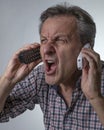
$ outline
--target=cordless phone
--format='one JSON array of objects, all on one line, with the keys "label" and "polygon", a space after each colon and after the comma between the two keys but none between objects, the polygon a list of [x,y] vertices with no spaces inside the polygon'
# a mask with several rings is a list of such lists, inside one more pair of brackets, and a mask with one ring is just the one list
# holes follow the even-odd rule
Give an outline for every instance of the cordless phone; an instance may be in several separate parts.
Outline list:
[{"label": "cordless phone", "polygon": [[[82,53],[80,52],[77,58],[77,66],[78,70],[82,70],[83,64],[83,62]],[[91,48],[90,44],[88,43],[84,45],[84,48]]]},{"label": "cordless phone", "polygon": [[28,64],[35,61],[39,59],[41,59],[40,51],[40,47],[37,47],[39,48],[29,50],[25,50],[20,53],[18,59],[19,57],[20,62],[23,63]]}]

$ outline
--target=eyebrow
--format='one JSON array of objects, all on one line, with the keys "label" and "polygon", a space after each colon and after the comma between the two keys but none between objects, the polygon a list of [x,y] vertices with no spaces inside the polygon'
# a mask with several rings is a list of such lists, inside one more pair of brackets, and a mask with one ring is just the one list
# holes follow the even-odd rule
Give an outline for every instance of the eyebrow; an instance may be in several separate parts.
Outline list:
[{"label": "eyebrow", "polygon": [[57,34],[56,34],[54,38],[61,37],[65,37],[69,39],[67,40],[71,40],[71,38],[69,34],[61,33]]},{"label": "eyebrow", "polygon": [[[60,37],[68,37],[69,39],[69,35],[64,33],[58,33],[54,35],[53,38]],[[41,34],[40,37],[41,38],[46,38],[48,37]]]},{"label": "eyebrow", "polygon": [[[71,36],[67,34],[59,33],[55,35],[54,35],[52,39],[51,40],[53,41],[57,39],[58,38],[66,38],[70,43],[71,39]],[[42,40],[47,39],[47,37],[42,35],[41,34],[40,39],[40,40],[44,39]]]}]

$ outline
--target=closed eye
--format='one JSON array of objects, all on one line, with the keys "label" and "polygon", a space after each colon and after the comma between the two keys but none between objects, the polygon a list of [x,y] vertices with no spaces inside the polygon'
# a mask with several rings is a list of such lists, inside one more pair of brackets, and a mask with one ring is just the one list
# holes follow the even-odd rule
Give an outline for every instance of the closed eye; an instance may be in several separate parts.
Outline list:
[{"label": "closed eye", "polygon": [[46,38],[42,38],[41,41],[42,45],[43,44],[47,42],[47,39]]},{"label": "closed eye", "polygon": [[56,37],[55,40],[55,42],[60,43],[67,43],[67,39],[64,37]]}]

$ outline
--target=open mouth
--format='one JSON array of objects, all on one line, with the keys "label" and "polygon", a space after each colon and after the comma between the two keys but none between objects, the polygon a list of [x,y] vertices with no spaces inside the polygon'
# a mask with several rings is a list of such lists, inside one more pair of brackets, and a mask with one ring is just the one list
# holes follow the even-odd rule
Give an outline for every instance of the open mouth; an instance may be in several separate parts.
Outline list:
[{"label": "open mouth", "polygon": [[55,73],[56,71],[57,64],[55,60],[45,60],[45,62],[46,74],[51,75]]}]

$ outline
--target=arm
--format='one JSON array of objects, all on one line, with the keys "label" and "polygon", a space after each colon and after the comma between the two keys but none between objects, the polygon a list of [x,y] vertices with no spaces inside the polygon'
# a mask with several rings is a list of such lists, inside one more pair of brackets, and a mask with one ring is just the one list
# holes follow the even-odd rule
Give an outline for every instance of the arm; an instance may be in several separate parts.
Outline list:
[{"label": "arm", "polygon": [[86,97],[89,101],[93,107],[97,114],[100,120],[100,121],[104,127],[104,98],[101,94],[101,64],[100,57],[97,53],[90,49],[82,49],[82,53],[84,58],[88,61],[89,65],[90,66],[84,66],[83,70],[82,71],[82,80],[81,84],[82,90],[84,93]]},{"label": "arm", "polygon": [[0,112],[1,112],[4,106],[6,99],[11,91],[12,87],[13,89],[13,84],[11,84],[11,83],[7,78],[3,77],[1,77],[0,80]]},{"label": "arm", "polygon": [[33,48],[37,48],[35,47],[39,46],[39,44],[31,44],[21,49],[17,52],[14,54],[9,63],[3,75],[1,76],[0,81],[0,112],[1,112],[4,106],[6,100],[11,91],[14,87],[16,84],[17,83],[27,76],[30,72],[41,60],[37,60],[36,62],[33,62],[29,64],[24,64],[20,63],[18,59],[18,55],[21,51],[26,50]]},{"label": "arm", "polygon": [[104,97],[100,96],[94,99],[90,100],[90,104],[91,103],[99,118],[103,126],[104,126]]}]

